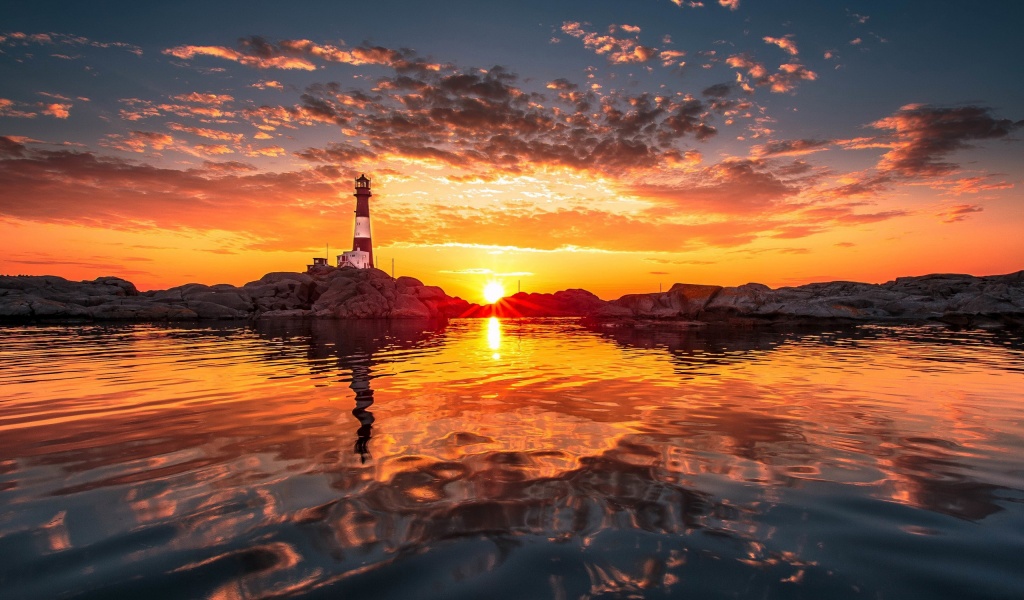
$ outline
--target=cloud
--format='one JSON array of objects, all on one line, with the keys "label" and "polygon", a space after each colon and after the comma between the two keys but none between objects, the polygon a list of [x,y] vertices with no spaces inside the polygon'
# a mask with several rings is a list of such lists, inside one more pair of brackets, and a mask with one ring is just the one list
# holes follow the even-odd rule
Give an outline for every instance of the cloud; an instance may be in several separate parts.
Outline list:
[{"label": "cloud", "polygon": [[106,141],[100,144],[127,152],[142,153],[153,150],[158,152],[173,145],[175,141],[173,137],[163,133],[133,130],[126,137],[118,134],[109,134]]},{"label": "cloud", "polygon": [[950,195],[958,196],[965,194],[978,194],[984,192],[1012,189],[1014,184],[1004,181],[987,181],[992,176],[977,176],[973,177],[962,177],[950,182],[941,182]]},{"label": "cloud", "polygon": [[[51,32],[43,33],[27,34],[23,32],[10,32],[0,35],[0,45],[11,46],[25,46],[34,44],[43,45],[60,45],[81,46],[106,49],[111,48],[122,49],[139,56],[144,53],[139,46],[122,42],[99,42],[81,36]],[[63,59],[72,57],[59,57]]]},{"label": "cloud", "polygon": [[69,116],[69,110],[72,106],[72,104],[66,103],[52,103],[44,106],[42,111],[43,113],[59,119],[67,119]]},{"label": "cloud", "polygon": [[[739,54],[728,57],[726,62],[730,67],[745,70],[754,84],[759,87],[768,87],[773,93],[787,93],[793,91],[800,81],[812,81],[817,79],[817,74],[798,63],[785,63],[780,65],[775,73],[770,73],[764,64],[754,60],[746,54]],[[745,82],[741,79],[740,84]]]},{"label": "cloud", "polygon": [[715,84],[706,88],[702,91],[702,95],[706,97],[720,98],[728,96],[734,90],[734,85],[730,83],[718,83],[720,84]]},{"label": "cloud", "polygon": [[490,275],[496,277],[525,277],[534,276],[535,273],[526,271],[504,272],[496,272],[489,268],[465,268],[467,269],[449,270],[439,270],[438,273],[453,274],[486,275]]},{"label": "cloud", "polygon": [[259,81],[250,85],[250,87],[263,90],[266,89],[273,89],[282,90],[284,87],[280,82],[272,80],[268,80],[266,81]]},{"label": "cloud", "polygon": [[679,59],[686,57],[686,53],[682,51],[672,50],[662,50],[658,52],[658,57],[664,67],[676,66],[680,67],[685,66],[686,62]]},{"label": "cloud", "polygon": [[28,107],[23,103],[16,103],[10,99],[0,98],[0,116],[4,117],[23,118],[35,118],[38,113],[25,110],[19,107]]},{"label": "cloud", "polygon": [[[204,163],[204,167],[186,170],[166,169],[119,159],[98,156],[90,152],[51,151],[31,151],[0,138],[0,148],[11,148],[0,162],[0,188],[5,190],[0,206],[0,216],[44,223],[64,223],[121,230],[222,230],[245,234],[254,245],[264,244],[268,247],[298,249],[309,245],[300,238],[310,235],[315,239],[328,239],[337,223],[323,221],[318,210],[310,213],[307,202],[318,202],[324,207],[333,206],[340,188],[314,170],[283,173],[256,172],[242,162]],[[148,132],[133,132],[132,138],[156,146],[172,144],[170,137]],[[350,181],[347,176],[343,188],[350,192]]]},{"label": "cloud", "polygon": [[949,208],[937,214],[937,215],[943,222],[948,223],[960,222],[966,219],[971,213],[979,213],[985,210],[981,206],[969,204],[961,204]]},{"label": "cloud", "polygon": [[779,38],[766,36],[762,39],[766,43],[778,46],[780,48],[792,56],[798,56],[798,50],[795,41],[793,40],[794,34],[787,34]]},{"label": "cloud", "polygon": [[740,0],[718,0],[719,4],[724,7],[729,8],[727,9],[734,11],[739,9]]},{"label": "cloud", "polygon": [[25,155],[26,149],[27,149],[24,143],[14,139],[14,136],[0,136],[0,158],[19,158]]},{"label": "cloud", "polygon": [[251,156],[259,156],[276,157],[286,155],[286,150],[280,146],[268,146],[270,147],[254,148],[249,150],[248,155]]},{"label": "cloud", "polygon": [[642,184],[623,187],[623,193],[654,203],[656,207],[652,212],[659,215],[676,214],[713,214],[734,216],[745,215],[771,215],[777,212],[783,200],[798,193],[799,189],[764,169],[764,165],[758,161],[734,159],[703,168],[689,177],[687,181],[672,185]]},{"label": "cloud", "polygon": [[[443,73],[422,72],[379,79],[375,91],[381,95],[353,100],[335,84],[309,87],[298,109],[325,122],[335,122],[345,131],[358,132],[365,142],[347,142],[332,146],[329,154],[341,152],[381,157],[397,156],[492,172],[518,173],[552,167],[604,173],[619,173],[628,169],[688,160],[679,142],[684,139],[706,140],[716,134],[707,106],[695,98],[610,93],[598,100],[564,78],[549,82],[545,88],[556,93],[556,102],[548,103],[546,97],[520,89],[516,75],[498,66],[487,71],[473,69]],[[283,125],[295,117],[295,109],[262,107],[260,117],[271,126]],[[318,162],[328,157],[312,148],[299,155]]]},{"label": "cloud", "polygon": [[[196,94],[190,94],[176,98],[193,98],[190,104],[160,103],[136,98],[124,98],[119,101],[127,107],[119,110],[119,115],[123,120],[134,121],[171,114],[181,117],[196,118],[204,122],[226,122],[235,116],[235,111],[224,106],[234,99],[229,96],[224,96],[225,100],[218,102],[204,95]],[[196,104],[197,99],[204,99],[208,101]]]},{"label": "cloud", "polygon": [[[608,61],[615,64],[642,63],[646,62],[658,55],[658,49],[641,45],[635,38],[617,38],[613,34],[617,27],[613,24],[608,35],[602,35],[585,29],[582,23],[567,21],[560,27],[563,32],[582,41],[585,47],[600,55],[607,56]],[[623,29],[631,33],[638,33],[640,28]]]},{"label": "cloud", "polygon": [[228,146],[223,144],[197,144],[191,147],[197,154],[205,156],[216,156],[233,153],[235,151]]},{"label": "cloud", "polygon": [[318,43],[307,39],[289,39],[273,42],[259,36],[250,36],[239,41],[239,50],[221,46],[203,46],[185,45],[166,49],[162,53],[182,59],[191,59],[198,55],[212,56],[236,62],[247,66],[264,69],[274,68],[311,71],[317,68],[314,60],[355,65],[385,65],[400,71],[440,70],[442,65],[418,58],[411,50],[396,50],[380,46],[363,45],[356,47],[349,47]]},{"label": "cloud", "polygon": [[194,92],[190,93],[171,97],[177,101],[219,106],[236,100],[231,95],[225,94],[203,93]]},{"label": "cloud", "polygon": [[304,58],[287,56],[273,56],[263,57],[247,55],[235,50],[221,46],[205,46],[186,45],[165,49],[162,53],[182,59],[191,59],[197,56],[212,56],[240,63],[247,66],[265,69],[272,68],[305,70],[312,71],[316,69],[315,65]]},{"label": "cloud", "polygon": [[796,156],[808,154],[825,150],[831,144],[831,140],[801,139],[795,140],[774,140],[770,141],[765,144],[753,146],[751,150],[751,154],[756,157]]},{"label": "cloud", "polygon": [[891,132],[894,139],[892,149],[883,156],[877,167],[882,171],[905,177],[932,176],[948,173],[957,169],[957,164],[943,160],[957,150],[969,148],[972,141],[1003,138],[1024,125],[1024,121],[1014,121],[994,117],[989,108],[976,106],[940,107],[919,104],[905,105],[894,114],[871,124],[875,129]]},{"label": "cloud", "polygon": [[224,141],[229,141],[237,144],[241,143],[244,138],[244,134],[232,133],[213,129],[188,126],[173,122],[168,122],[167,127],[172,130],[187,133],[210,139]]}]

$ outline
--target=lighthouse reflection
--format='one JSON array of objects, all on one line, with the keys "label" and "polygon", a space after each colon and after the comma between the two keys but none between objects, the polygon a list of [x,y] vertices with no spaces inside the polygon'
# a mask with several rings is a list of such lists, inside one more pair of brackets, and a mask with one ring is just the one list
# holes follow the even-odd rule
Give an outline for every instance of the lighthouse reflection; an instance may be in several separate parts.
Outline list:
[{"label": "lighthouse reflection", "polygon": [[374,403],[373,380],[387,374],[388,368],[414,354],[414,350],[439,345],[437,334],[445,329],[443,324],[427,321],[301,321],[282,320],[259,322],[256,327],[260,337],[283,341],[267,358],[275,363],[281,359],[279,353],[303,344],[307,347],[308,368],[314,375],[319,374],[340,378],[339,383],[347,383],[354,396],[354,406],[350,412],[358,423],[353,450],[363,463],[372,458],[370,446],[375,418],[371,408]]},{"label": "lighthouse reflection", "polygon": [[[359,421],[360,425],[357,431],[357,437],[354,450],[360,457],[360,462],[365,463],[370,456],[368,445],[372,435],[372,426],[374,422],[374,414],[368,409],[374,402],[372,389],[370,385],[371,377],[371,370],[368,355],[362,364],[353,363],[351,367],[352,373],[352,381],[349,387],[355,392],[355,407],[352,411],[353,416]],[[357,360],[360,357],[352,357]]]}]

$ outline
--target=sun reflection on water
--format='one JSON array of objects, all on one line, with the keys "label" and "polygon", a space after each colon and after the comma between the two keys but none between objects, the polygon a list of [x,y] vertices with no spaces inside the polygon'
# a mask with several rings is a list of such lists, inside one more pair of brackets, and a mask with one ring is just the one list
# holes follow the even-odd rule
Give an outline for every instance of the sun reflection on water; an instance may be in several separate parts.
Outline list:
[{"label": "sun reflection on water", "polygon": [[501,344],[501,325],[500,320],[496,317],[490,317],[487,321],[487,334],[486,332],[488,348],[494,351],[492,355],[492,359],[497,360],[501,358],[500,352],[499,352]]}]

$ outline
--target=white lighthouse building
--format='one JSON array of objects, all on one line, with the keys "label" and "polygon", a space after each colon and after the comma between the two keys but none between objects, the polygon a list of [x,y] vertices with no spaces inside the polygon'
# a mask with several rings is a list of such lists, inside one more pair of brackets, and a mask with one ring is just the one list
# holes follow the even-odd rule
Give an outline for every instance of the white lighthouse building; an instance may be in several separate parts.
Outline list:
[{"label": "white lighthouse building", "polygon": [[355,181],[355,192],[356,202],[353,249],[337,256],[337,267],[370,268],[374,267],[372,248],[369,206],[369,199],[371,195],[370,186],[370,180],[363,174]]}]

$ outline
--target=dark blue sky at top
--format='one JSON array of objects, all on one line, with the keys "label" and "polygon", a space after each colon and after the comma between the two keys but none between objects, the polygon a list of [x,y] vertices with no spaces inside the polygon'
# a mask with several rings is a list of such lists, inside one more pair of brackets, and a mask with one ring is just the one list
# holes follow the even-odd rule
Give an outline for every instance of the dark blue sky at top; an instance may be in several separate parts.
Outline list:
[{"label": "dark blue sky at top", "polygon": [[[802,83],[794,93],[774,94],[759,88],[755,99],[771,115],[778,138],[855,136],[861,128],[911,102],[939,105],[978,104],[1004,114],[1024,105],[1024,86],[1017,61],[1024,55],[1024,37],[1020,33],[1024,3],[881,2],[741,1],[739,10],[731,11],[709,0],[703,8],[681,8],[666,0],[558,2],[530,0],[511,2],[245,2],[6,2],[0,32],[77,34],[96,41],[133,43],[144,49],[144,59],[118,50],[77,49],[87,59],[70,62],[49,57],[52,48],[3,48],[9,59],[27,51],[38,56],[28,62],[0,60],[0,96],[29,101],[41,91],[93,98],[93,103],[76,105],[74,114],[112,115],[118,98],[167,96],[191,91],[226,91],[237,94],[258,79],[279,79],[298,93],[308,84],[330,81],[365,88],[368,84],[351,81],[356,68],[334,64],[313,72],[250,69],[208,56],[190,61],[195,66],[228,67],[226,74],[206,74],[179,66],[161,51],[180,44],[237,46],[240,38],[256,35],[275,40],[304,38],[319,43],[374,44],[395,48],[412,48],[420,55],[463,68],[501,65],[517,75],[523,88],[542,90],[545,82],[561,77],[585,85],[587,66],[597,67],[595,80],[610,88],[657,92],[662,89],[699,95],[707,86],[729,80],[734,72],[722,65],[708,71],[688,67],[680,72],[655,67],[650,74],[640,65],[613,65],[558,29],[568,20],[589,23],[591,29],[603,33],[610,24],[639,25],[641,43],[686,51],[692,64],[699,50],[717,50],[721,56],[745,52],[772,67],[791,59],[778,48],[763,43],[762,37],[793,34],[801,54],[795,59],[819,74],[816,81]],[[68,136],[67,124],[40,120],[9,123],[5,134]],[[100,134],[107,124],[77,118],[74,133],[83,142]],[[257,102],[276,93],[248,90],[246,96]],[[835,61],[822,58],[828,48],[839,53]],[[358,71],[365,74],[384,69],[370,66]],[[672,36],[671,46],[661,42],[665,34]],[[858,24],[856,14],[870,17]]]},{"label": "dark blue sky at top", "polygon": [[[1024,88],[1018,64],[1024,48],[1020,27],[1024,20],[1024,3],[1007,0],[987,3],[881,1],[873,2],[743,1],[738,11],[728,11],[710,0],[703,9],[679,8],[667,0],[557,2],[538,0],[507,2],[315,2],[302,0],[291,2],[5,2],[1,29],[9,31],[70,33],[104,41],[122,41],[140,45],[148,54],[177,44],[231,44],[239,38],[257,34],[272,39],[306,38],[324,42],[341,39],[352,45],[365,41],[391,47],[408,47],[439,60],[484,67],[501,64],[522,75],[578,77],[583,66],[602,62],[568,39],[560,47],[547,43],[564,21],[588,21],[599,31],[613,23],[639,25],[643,30],[642,41],[659,45],[661,35],[670,34],[676,47],[692,51],[716,48],[714,41],[725,40],[763,56],[771,51],[759,38],[793,32],[808,65],[825,66],[820,54],[827,48],[839,48],[845,68],[841,77],[830,77],[823,67],[819,71],[838,103],[850,92],[867,93],[888,104],[912,101],[917,94],[942,102],[974,102],[996,96],[1015,106],[1024,103]],[[871,17],[865,25],[854,25],[850,12]],[[847,45],[856,36],[866,40],[860,49]],[[887,38],[888,43],[880,45],[871,33]],[[686,76],[672,83],[685,88]]]}]

